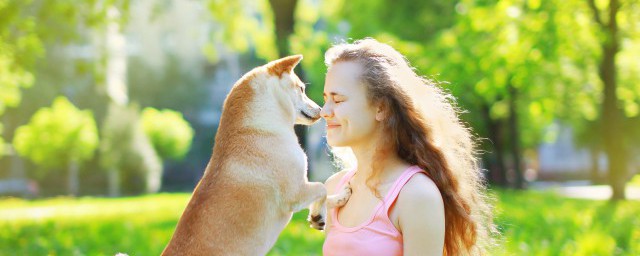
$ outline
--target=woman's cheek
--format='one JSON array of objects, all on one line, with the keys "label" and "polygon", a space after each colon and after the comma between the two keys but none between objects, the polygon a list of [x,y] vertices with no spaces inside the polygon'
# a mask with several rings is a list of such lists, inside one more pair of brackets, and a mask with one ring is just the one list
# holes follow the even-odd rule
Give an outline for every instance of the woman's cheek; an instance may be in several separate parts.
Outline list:
[{"label": "woman's cheek", "polygon": [[336,104],[334,107],[334,115],[335,115],[337,119],[341,119],[345,117],[346,116],[345,109],[342,104],[344,103],[339,103],[341,104]]}]

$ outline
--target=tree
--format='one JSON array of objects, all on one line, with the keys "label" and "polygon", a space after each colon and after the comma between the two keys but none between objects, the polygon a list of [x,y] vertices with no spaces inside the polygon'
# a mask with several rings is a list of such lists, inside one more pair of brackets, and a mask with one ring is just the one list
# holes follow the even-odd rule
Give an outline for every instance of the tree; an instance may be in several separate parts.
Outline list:
[{"label": "tree", "polygon": [[[600,121],[602,125],[601,134],[605,152],[608,158],[609,182],[612,188],[612,200],[625,199],[625,185],[629,178],[628,170],[631,146],[630,142],[625,134],[629,133],[630,117],[638,115],[638,106],[633,99],[631,103],[624,102],[621,98],[627,96],[620,92],[624,87],[619,86],[620,69],[618,67],[617,59],[622,47],[621,43],[626,36],[632,39],[637,38],[636,27],[639,9],[637,1],[614,0],[604,1],[587,0],[588,5],[592,12],[594,32],[599,35],[598,42],[601,48],[601,54],[598,60],[598,75],[603,85],[603,89]],[[635,105],[635,110],[628,110],[625,105]]]},{"label": "tree", "polygon": [[[631,64],[630,59],[638,59],[637,42],[638,3],[631,1],[588,1],[584,2],[570,1],[502,1],[496,4],[483,5],[477,2],[463,2],[462,9],[475,19],[468,23],[471,30],[467,32],[459,31],[454,35],[466,37],[475,31],[489,32],[463,41],[474,43],[470,48],[471,56],[450,48],[450,55],[466,60],[479,60],[480,73],[476,79],[481,80],[489,78],[489,83],[477,83],[474,91],[486,96],[498,93],[508,100],[518,95],[527,97],[525,101],[519,100],[520,115],[526,114],[527,125],[520,124],[519,130],[526,134],[520,137],[525,144],[533,145],[543,135],[540,124],[548,123],[551,118],[556,118],[578,129],[578,134],[584,141],[579,143],[598,149],[601,142],[608,156],[610,183],[614,191],[612,200],[623,198],[632,143],[638,143],[637,133],[632,125],[638,118],[638,98],[634,92],[640,91],[638,87],[637,65]],[[506,76],[511,83],[506,87],[491,77],[500,77],[502,67],[506,68]],[[452,77],[463,78],[475,73],[467,69]],[[507,36],[505,41],[493,37],[507,30]],[[443,42],[456,42],[457,38],[450,34],[449,38],[443,37]],[[624,83],[618,83],[617,76],[623,77]],[[504,59],[491,65],[496,57]],[[501,106],[499,100],[492,108]],[[451,67],[440,69],[446,73]],[[594,138],[596,133],[601,133],[600,138]],[[525,138],[535,138],[527,143]],[[473,66],[467,61],[465,67]],[[616,56],[626,61],[617,61]],[[608,19],[602,19],[604,13]],[[501,50],[507,50],[504,56]]]},{"label": "tree", "polygon": [[[107,171],[108,179],[108,194],[113,197],[121,195],[123,181],[137,180],[141,177],[144,179],[142,191],[149,193],[157,193],[161,186],[162,166],[161,160],[154,148],[149,137],[145,134],[140,115],[140,109],[135,105],[124,106],[117,104],[109,104],[109,110],[101,128],[102,142],[100,146],[100,166]],[[136,193],[141,192],[135,182],[125,182],[125,185],[130,185],[129,190]]]},{"label": "tree", "polygon": [[184,120],[181,113],[167,109],[160,111],[153,108],[145,108],[140,115],[139,109],[136,105],[126,106],[121,106],[117,104],[111,104],[102,129],[102,136],[103,140],[100,148],[101,156],[101,166],[108,171],[109,185],[109,196],[120,196],[122,179],[121,174],[124,169],[130,171],[129,176],[144,176],[144,193],[156,193],[161,189],[162,181],[163,159],[179,160],[184,158],[190,148],[194,133],[188,122]]},{"label": "tree", "polygon": [[[86,1],[60,0],[55,1],[39,0],[26,0],[22,1],[8,0],[0,0],[0,118],[7,108],[18,107],[25,96],[23,90],[39,84],[35,79],[42,80],[42,70],[56,65],[42,65],[47,62],[42,60],[51,58],[49,54],[54,46],[59,46],[79,41],[80,33],[87,28],[100,28],[105,22],[106,7],[113,5],[126,8],[129,1],[119,0],[90,0]],[[27,107],[13,112],[13,116],[4,118],[0,124],[0,158],[5,147],[2,131],[11,141],[16,126],[22,123],[39,108],[46,105],[63,92],[58,86],[69,86],[68,80],[62,78],[60,83],[46,83],[36,90],[31,90],[32,96]],[[69,65],[58,65],[68,69]],[[13,159],[19,161],[18,157]]]},{"label": "tree", "polygon": [[[523,164],[521,159],[525,149],[532,148],[541,140],[542,128],[553,120],[554,97],[549,82],[553,76],[553,66],[547,63],[555,58],[553,38],[543,32],[556,24],[553,20],[546,21],[538,6],[529,5],[522,1],[503,1],[496,3],[469,1],[461,1],[456,4],[438,8],[436,2],[434,10],[445,9],[449,11],[456,10],[457,14],[432,25],[426,23],[412,28],[417,31],[432,30],[431,34],[424,35],[403,29],[402,20],[406,29],[413,15],[389,16],[397,22],[383,22],[378,26],[391,28],[379,37],[384,41],[388,41],[407,56],[421,74],[425,74],[436,81],[442,79],[451,83],[440,83],[456,97],[456,103],[469,114],[462,115],[463,119],[470,123],[479,137],[490,140],[480,140],[482,149],[491,153],[484,155],[491,180],[500,185],[507,185],[507,161],[511,160],[514,173],[513,187],[523,188],[524,184],[522,170]],[[374,28],[351,28],[357,33]],[[411,10],[417,15],[429,11]]]},{"label": "tree", "polygon": [[104,1],[92,0],[79,2],[71,0],[48,1],[44,0],[26,0],[22,1],[0,0],[0,116],[4,111],[6,107],[15,107],[20,103],[21,97],[20,89],[30,87],[35,81],[34,73],[36,66],[36,60],[46,56],[46,47],[53,42],[65,44],[79,39],[80,30],[87,28],[100,28],[105,24],[107,19],[106,14],[107,8],[111,6],[117,6],[124,9],[128,8],[128,1],[118,0],[110,0]]},{"label": "tree", "polygon": [[630,178],[628,169],[632,159],[632,152],[640,140],[637,125],[640,118],[639,111],[640,107],[640,79],[637,61],[640,56],[640,34],[637,29],[640,11],[640,4],[636,1],[587,1],[550,1],[545,3],[551,7],[544,9],[549,18],[556,20],[558,25],[553,29],[558,57],[556,65],[560,74],[554,82],[566,85],[559,105],[564,109],[556,116],[577,130],[575,138],[580,145],[589,147],[594,157],[603,149],[607,157],[609,182],[612,189],[612,200],[624,199],[625,182]]},{"label": "tree", "polygon": [[266,0],[253,1],[243,0],[239,1],[219,0],[208,0],[207,7],[213,18],[218,26],[212,35],[212,43],[204,49],[206,54],[212,62],[216,62],[218,57],[215,51],[214,42],[223,42],[224,46],[241,53],[246,52],[252,48],[254,49],[257,56],[266,60],[276,59],[279,55],[274,32],[273,12]]},{"label": "tree", "polygon": [[92,158],[98,145],[98,138],[96,125],[91,111],[86,110],[82,111],[78,109],[64,97],[57,97],[51,108],[40,109],[31,119],[29,123],[17,129],[13,142],[18,154],[29,159],[46,170],[66,167],[68,171],[68,194],[77,196],[79,188],[79,165],[83,162]]},{"label": "tree", "polygon": [[167,109],[159,110],[152,108],[145,108],[142,113],[142,125],[146,135],[149,137],[158,155],[163,159],[167,159],[180,160],[184,158],[190,148],[194,134],[194,130],[179,112]]},{"label": "tree", "polygon": [[[20,104],[21,98],[20,88],[29,88],[33,84],[34,78],[31,71],[34,65],[35,59],[41,56],[43,52],[42,43],[35,33],[35,28],[36,24],[32,18],[23,18],[24,9],[31,1],[20,1],[0,0],[0,115],[1,117],[7,107],[14,107]],[[2,138],[3,124],[0,122],[0,157],[4,154],[4,139]]]}]

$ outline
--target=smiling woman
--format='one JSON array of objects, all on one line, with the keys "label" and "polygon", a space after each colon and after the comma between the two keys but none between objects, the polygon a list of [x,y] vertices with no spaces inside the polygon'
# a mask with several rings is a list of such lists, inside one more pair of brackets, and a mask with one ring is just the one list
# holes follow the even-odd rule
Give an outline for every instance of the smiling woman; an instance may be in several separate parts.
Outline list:
[{"label": "smiling woman", "polygon": [[350,167],[330,177],[326,183],[328,193],[332,195],[348,184],[354,193],[344,207],[330,211],[327,220],[327,235],[324,246],[324,255],[472,255],[483,254],[492,228],[491,208],[488,204],[471,132],[459,119],[450,96],[431,81],[417,75],[403,56],[390,46],[370,38],[351,43],[337,45],[326,51],[325,60],[328,67],[324,90],[325,104],[321,113],[327,124],[327,142],[334,149],[347,148],[353,157],[345,156],[334,150],[338,157],[355,160]]}]

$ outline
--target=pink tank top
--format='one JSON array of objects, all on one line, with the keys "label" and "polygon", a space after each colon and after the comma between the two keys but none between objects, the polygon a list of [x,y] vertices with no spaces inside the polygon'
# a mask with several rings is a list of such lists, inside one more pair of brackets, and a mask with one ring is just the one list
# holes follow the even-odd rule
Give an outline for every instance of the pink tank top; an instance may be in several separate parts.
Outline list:
[{"label": "pink tank top", "polygon": [[[338,208],[334,208],[329,211],[330,225],[323,247],[323,255],[329,256],[350,255],[356,256],[361,255],[373,256],[380,255],[388,256],[395,255],[403,255],[403,240],[402,235],[393,224],[388,216],[389,210],[395,201],[401,189],[413,175],[419,172],[424,172],[417,166],[411,166],[401,174],[401,175],[395,182],[382,202],[377,205],[373,213],[369,219],[360,225],[353,227],[345,227],[340,224],[338,220]],[[336,187],[335,191],[341,188],[355,173],[355,169],[345,174]]]}]

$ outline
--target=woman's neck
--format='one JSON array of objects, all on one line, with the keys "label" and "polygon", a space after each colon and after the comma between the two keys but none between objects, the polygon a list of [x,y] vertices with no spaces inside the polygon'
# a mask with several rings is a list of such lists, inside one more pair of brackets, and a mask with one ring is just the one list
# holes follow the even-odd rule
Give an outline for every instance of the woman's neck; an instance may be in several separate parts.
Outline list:
[{"label": "woman's neck", "polygon": [[357,174],[353,181],[355,182],[364,184],[366,180],[371,174],[373,170],[372,169],[373,164],[379,165],[381,169],[378,175],[379,180],[382,184],[397,176],[395,172],[400,172],[407,168],[410,165],[400,158],[394,150],[385,155],[383,159],[375,159],[376,155],[377,149],[377,145],[373,143],[370,145],[365,145],[358,147],[351,147],[357,161]]}]

